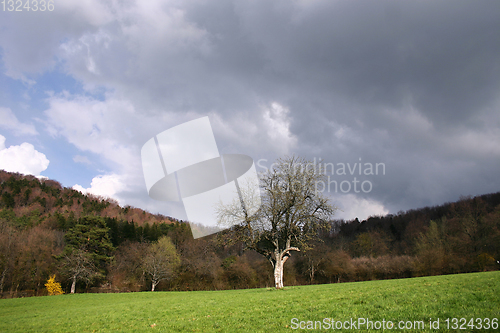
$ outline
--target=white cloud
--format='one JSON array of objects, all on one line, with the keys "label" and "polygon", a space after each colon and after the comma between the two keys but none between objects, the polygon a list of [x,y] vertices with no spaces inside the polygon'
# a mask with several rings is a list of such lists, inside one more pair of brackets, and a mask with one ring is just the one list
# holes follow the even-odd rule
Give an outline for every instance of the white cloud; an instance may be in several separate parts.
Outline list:
[{"label": "white cloud", "polygon": [[26,142],[16,146],[10,146],[9,148],[5,148],[5,137],[0,135],[0,169],[10,172],[18,172],[24,174],[31,174],[37,176],[39,176],[42,171],[46,170],[49,164],[49,161],[43,153],[37,151],[32,144]]},{"label": "white cloud", "polygon": [[265,108],[263,116],[265,123],[267,127],[267,134],[282,152],[286,153],[295,146],[297,139],[291,132],[290,128],[289,109],[286,108],[278,103],[275,102],[271,104],[271,107]]},{"label": "white cloud", "polygon": [[49,99],[50,108],[45,111],[48,122],[48,129],[51,134],[64,136],[71,143],[81,150],[88,151],[101,155],[106,159],[121,165],[125,165],[133,158],[129,148],[130,140],[126,135],[127,130],[139,123],[139,119],[135,118],[133,106],[128,102],[111,99],[104,102],[81,96],[54,96]]},{"label": "white cloud", "polygon": [[35,128],[32,124],[21,123],[14,114],[10,108],[0,107],[0,126],[5,129],[12,130],[15,135],[21,135],[23,134],[34,135],[38,134]]},{"label": "white cloud", "polygon": [[116,199],[119,203],[120,201],[119,197],[117,194],[125,189],[125,185],[123,181],[122,177],[116,174],[112,174],[108,175],[100,175],[93,178],[91,184],[90,188],[85,188],[77,184],[72,188],[85,194],[91,194],[104,197]]},{"label": "white cloud", "polygon": [[[108,175],[100,175],[93,178],[90,187],[86,188],[79,184],[75,185],[74,189],[87,193],[109,197],[117,200],[122,204],[137,205],[138,196],[147,195],[142,170],[140,152],[142,145],[151,137],[167,128],[164,124],[164,115],[155,118],[142,115],[136,112],[130,102],[110,97],[104,102],[87,97],[62,94],[48,98],[49,109],[45,111],[47,129],[54,137],[61,136],[81,151],[96,154],[96,158],[110,170]],[[73,158],[74,163],[93,164],[84,154],[76,154]],[[98,171],[102,174],[106,171]]]},{"label": "white cloud", "polygon": [[345,195],[335,198],[334,203],[338,206],[339,210],[336,212],[335,217],[337,219],[344,219],[348,220],[353,219],[357,217],[360,221],[366,219],[371,216],[381,215],[385,215],[389,213],[389,210],[385,208],[382,204],[375,200],[371,199],[360,198],[353,194],[350,193]]}]

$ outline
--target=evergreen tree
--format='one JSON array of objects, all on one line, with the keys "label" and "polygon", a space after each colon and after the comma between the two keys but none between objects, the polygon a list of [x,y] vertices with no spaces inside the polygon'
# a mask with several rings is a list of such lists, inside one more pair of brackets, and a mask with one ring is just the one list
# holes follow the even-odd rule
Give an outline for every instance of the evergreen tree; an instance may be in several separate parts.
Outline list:
[{"label": "evergreen tree", "polygon": [[104,218],[92,216],[86,216],[79,219],[77,224],[73,228],[69,229],[65,236],[66,244],[63,254],[59,257],[63,262],[63,271],[72,281],[71,294],[75,291],[76,282],[79,280],[89,283],[98,277],[102,276],[114,250]]}]

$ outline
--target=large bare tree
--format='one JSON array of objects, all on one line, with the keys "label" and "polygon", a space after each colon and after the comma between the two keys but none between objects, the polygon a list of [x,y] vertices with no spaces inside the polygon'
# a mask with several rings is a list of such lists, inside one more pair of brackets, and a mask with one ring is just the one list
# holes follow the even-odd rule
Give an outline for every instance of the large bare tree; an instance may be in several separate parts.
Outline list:
[{"label": "large bare tree", "polygon": [[[293,251],[307,250],[310,246],[313,239],[317,237],[319,229],[329,225],[325,223],[330,219],[336,208],[329,203],[329,198],[321,193],[317,188],[324,188],[325,177],[314,163],[294,156],[280,159],[266,172],[260,175],[260,200],[255,194],[255,184],[239,184],[239,193],[240,201],[218,206],[218,219],[221,226],[235,226],[220,235],[224,241],[243,241],[248,249],[252,249],[266,257],[273,266],[274,272],[275,287],[279,289],[283,288],[283,267]],[[253,214],[248,213],[256,211],[255,206],[260,204],[260,208]]]}]

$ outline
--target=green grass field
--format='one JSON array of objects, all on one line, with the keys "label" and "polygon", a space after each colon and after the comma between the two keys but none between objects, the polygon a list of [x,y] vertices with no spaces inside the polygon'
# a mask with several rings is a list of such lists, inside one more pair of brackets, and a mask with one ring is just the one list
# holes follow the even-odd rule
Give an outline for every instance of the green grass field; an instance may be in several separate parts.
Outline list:
[{"label": "green grass field", "polygon": [[[374,327],[392,321],[395,325],[392,331],[439,332],[451,331],[454,324],[452,318],[468,320],[462,332],[478,331],[479,321],[471,322],[470,318],[500,318],[500,272],[492,272],[392,280],[293,287],[287,287],[283,290],[266,289],[196,292],[151,292],[112,294],[84,294],[38,297],[0,300],[0,332],[227,332],[271,332],[304,331],[292,327],[312,325],[309,321],[321,321],[325,318],[359,323],[359,318],[365,318],[373,322]],[[399,330],[397,326],[400,320],[409,327],[408,322],[424,321],[424,328]],[[439,318],[440,329],[429,328],[430,317],[433,321]],[[375,329],[368,330],[365,324],[349,331],[383,331]],[[489,331],[495,332],[500,330],[494,329],[495,321],[491,321]],[[449,318],[450,329],[447,329],[445,318]],[[482,325],[486,327],[486,320],[481,320]],[[455,323],[460,327],[463,321]]]}]

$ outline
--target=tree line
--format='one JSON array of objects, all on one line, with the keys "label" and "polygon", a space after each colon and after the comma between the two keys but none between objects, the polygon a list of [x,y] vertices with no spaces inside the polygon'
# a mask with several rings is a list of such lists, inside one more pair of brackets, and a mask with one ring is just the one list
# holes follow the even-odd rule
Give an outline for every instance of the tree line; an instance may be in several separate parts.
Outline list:
[{"label": "tree line", "polygon": [[[63,188],[56,182],[0,171],[0,290],[2,297],[46,295],[45,283],[54,274],[65,292],[120,292],[154,290],[203,290],[269,287],[275,286],[275,273],[270,268],[268,258],[250,250],[243,238],[227,243],[226,232],[193,241],[188,224],[169,217],[155,215],[130,207],[120,208],[115,202],[84,195],[71,189]],[[500,269],[500,193],[474,197],[465,197],[456,202],[384,216],[372,217],[364,221],[318,220],[312,231],[318,236],[309,240],[307,248],[288,257],[287,265],[282,265],[284,285],[294,285],[398,278]]]}]

